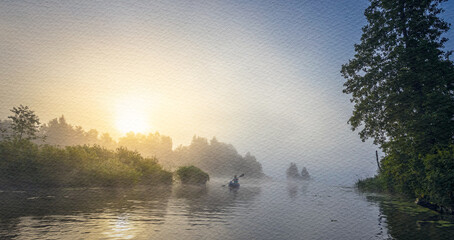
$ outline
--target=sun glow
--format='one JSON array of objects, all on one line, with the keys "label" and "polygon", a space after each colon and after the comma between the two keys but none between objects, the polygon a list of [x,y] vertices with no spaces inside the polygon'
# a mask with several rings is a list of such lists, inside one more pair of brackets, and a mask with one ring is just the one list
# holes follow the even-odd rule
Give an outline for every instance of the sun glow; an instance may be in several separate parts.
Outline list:
[{"label": "sun glow", "polygon": [[150,130],[151,126],[150,127],[149,120],[147,114],[147,105],[145,101],[138,99],[128,99],[120,101],[117,105],[116,124],[117,129],[123,133],[131,132],[140,133],[144,133]]}]

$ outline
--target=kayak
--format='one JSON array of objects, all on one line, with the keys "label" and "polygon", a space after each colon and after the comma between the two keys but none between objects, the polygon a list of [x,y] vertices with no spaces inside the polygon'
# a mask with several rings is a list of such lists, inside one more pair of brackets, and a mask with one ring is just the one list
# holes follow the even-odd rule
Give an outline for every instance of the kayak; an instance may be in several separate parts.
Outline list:
[{"label": "kayak", "polygon": [[239,183],[235,183],[232,181],[230,181],[228,186],[230,187],[228,188],[239,188],[240,186],[240,184]]}]

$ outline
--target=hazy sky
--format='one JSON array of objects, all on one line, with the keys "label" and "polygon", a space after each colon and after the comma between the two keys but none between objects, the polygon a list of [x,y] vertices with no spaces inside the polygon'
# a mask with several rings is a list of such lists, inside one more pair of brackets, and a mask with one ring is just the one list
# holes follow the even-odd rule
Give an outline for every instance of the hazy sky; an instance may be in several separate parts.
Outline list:
[{"label": "hazy sky", "polygon": [[[300,167],[305,166],[317,178],[341,184],[351,184],[356,178],[373,175],[376,169],[375,156],[376,147],[369,142],[363,143],[347,123],[353,107],[348,96],[342,93],[344,79],[340,75],[341,65],[347,62],[354,54],[353,44],[359,42],[362,27],[366,22],[363,12],[369,2],[360,0],[341,1],[254,1],[140,1],[0,1],[0,119],[6,119],[11,108],[20,104],[29,105],[46,122],[63,114],[70,123],[81,126],[87,130],[93,128],[119,137],[125,130],[142,129],[171,136],[176,144],[189,144],[194,134],[210,138],[215,136],[221,141],[231,143],[243,154],[249,151],[258,158],[267,174],[280,177],[291,162],[296,162]],[[443,3],[446,13],[442,14],[448,22],[454,23],[454,3]],[[454,49],[454,44],[451,40],[447,45],[448,49]],[[446,36],[454,39],[452,31]]]}]

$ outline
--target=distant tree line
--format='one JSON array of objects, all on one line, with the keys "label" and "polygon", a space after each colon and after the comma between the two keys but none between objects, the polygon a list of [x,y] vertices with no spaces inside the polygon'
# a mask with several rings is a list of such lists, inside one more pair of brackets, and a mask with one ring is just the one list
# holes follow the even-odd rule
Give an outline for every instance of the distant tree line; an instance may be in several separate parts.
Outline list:
[{"label": "distant tree line", "polygon": [[255,177],[259,178],[264,176],[261,164],[257,161],[255,157],[248,152],[245,156],[241,156],[232,145],[220,142],[215,137],[209,141],[205,138],[194,136],[190,146],[180,146],[175,149],[172,164],[176,163],[182,165],[194,165],[215,176],[228,176],[230,177],[236,174],[243,173],[250,177]]},{"label": "distant tree line", "polygon": [[[47,124],[40,125],[35,123],[33,127],[33,136],[29,139],[37,144],[42,145],[46,144],[63,148],[67,146],[98,145],[110,150],[114,150],[118,148],[126,148],[132,151],[137,151],[142,155],[151,158],[156,158],[160,165],[170,171],[175,171],[178,167],[193,165],[214,176],[232,176],[236,174],[243,173],[250,177],[260,177],[264,176],[261,165],[252,154],[246,153],[244,156],[240,155],[232,145],[220,142],[215,138],[209,141],[205,138],[194,136],[190,146],[180,146],[175,149],[173,147],[172,139],[157,132],[147,134],[135,133],[131,132],[120,138],[116,141],[107,133],[100,134],[97,130],[93,129],[86,131],[81,127],[72,125],[68,123],[64,116],[50,120]],[[2,131],[0,135],[0,140],[5,139],[9,139],[14,136],[12,128],[13,124],[13,120],[2,120],[0,124]]]},{"label": "distant tree line", "polygon": [[54,145],[40,144],[31,141],[41,141],[45,138],[39,135],[39,118],[33,111],[26,106],[21,106],[10,109],[13,114],[10,121],[2,121],[0,148],[0,185],[4,188],[44,187],[103,186],[126,186],[136,184],[172,184],[172,173],[162,169],[155,158],[144,158],[136,151],[130,151],[123,147],[118,148],[114,151],[96,145],[92,146],[84,145],[58,147]]}]

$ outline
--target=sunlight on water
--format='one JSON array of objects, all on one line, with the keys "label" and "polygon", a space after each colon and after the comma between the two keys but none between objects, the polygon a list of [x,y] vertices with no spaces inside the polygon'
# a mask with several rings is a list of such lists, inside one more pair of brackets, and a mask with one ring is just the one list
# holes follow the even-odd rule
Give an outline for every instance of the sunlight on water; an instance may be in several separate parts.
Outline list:
[{"label": "sunlight on water", "polygon": [[453,220],[404,201],[381,195],[357,193],[353,187],[330,186],[315,182],[278,182],[254,183],[243,180],[241,187],[237,192],[222,186],[225,182],[214,179],[205,187],[178,186],[158,188],[112,189],[69,189],[15,192],[1,191],[0,222],[0,238],[17,239],[159,239],[347,239],[446,239],[454,233]]},{"label": "sunlight on water", "polygon": [[115,221],[109,221],[108,227],[112,227],[111,231],[104,232],[104,234],[108,237],[112,239],[131,239],[135,236],[132,232],[134,231],[134,226],[129,222],[128,217],[126,214],[124,214],[117,217],[119,218]]}]

